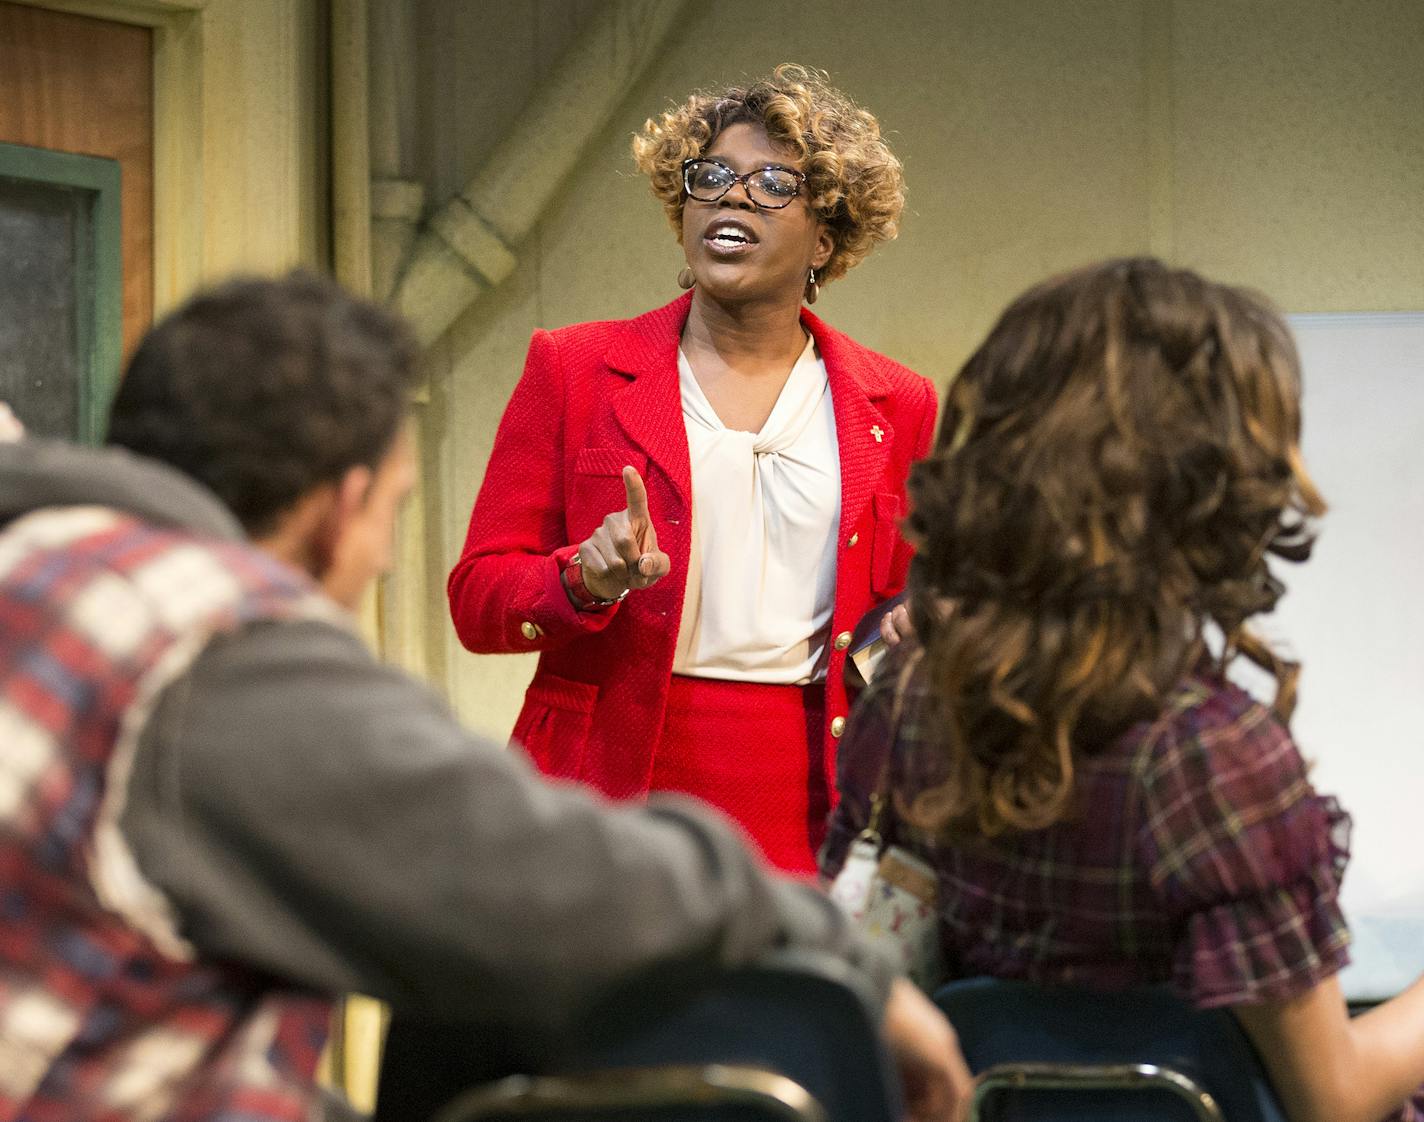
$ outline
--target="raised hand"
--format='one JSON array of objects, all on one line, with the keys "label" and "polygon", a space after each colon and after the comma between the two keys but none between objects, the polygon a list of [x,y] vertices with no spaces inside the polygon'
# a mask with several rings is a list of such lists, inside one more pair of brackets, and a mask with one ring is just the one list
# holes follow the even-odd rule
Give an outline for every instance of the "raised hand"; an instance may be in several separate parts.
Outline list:
[{"label": "raised hand", "polygon": [[625,466],[622,473],[627,505],[624,510],[607,515],[597,530],[579,546],[583,583],[590,593],[603,599],[615,599],[628,589],[644,589],[654,584],[671,570],[670,558],[658,548],[656,531],[649,511],[646,487],[638,472],[632,466]]}]

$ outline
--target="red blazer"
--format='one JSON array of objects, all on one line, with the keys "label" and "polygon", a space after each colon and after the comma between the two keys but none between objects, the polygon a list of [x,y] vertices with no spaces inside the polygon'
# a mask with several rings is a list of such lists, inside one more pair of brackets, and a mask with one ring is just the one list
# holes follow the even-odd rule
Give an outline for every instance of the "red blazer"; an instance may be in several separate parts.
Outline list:
[{"label": "red blazer", "polygon": [[[615,797],[646,795],[662,727],[686,583],[691,507],[690,457],[680,398],[677,352],[691,294],[632,320],[586,323],[533,334],[525,369],[501,421],[485,478],[474,506],[464,550],[447,583],[452,616],[463,645],[474,652],[542,652],[513,735],[547,774],[579,779]],[[847,635],[866,611],[902,588],[911,552],[898,531],[909,464],[929,450],[938,398],[930,381],[852,341],[803,309],[802,319],[826,363],[839,442],[842,498],[838,567],[831,636]],[[629,463],[643,475],[660,547],[671,557],[672,572],[659,583],[600,613],[576,612],[563,590],[559,575],[578,545],[611,513],[626,506],[620,470]],[[848,708],[843,678],[844,653],[833,640],[828,669],[826,735],[839,736]],[[835,791],[834,752],[827,752],[828,789]]]}]

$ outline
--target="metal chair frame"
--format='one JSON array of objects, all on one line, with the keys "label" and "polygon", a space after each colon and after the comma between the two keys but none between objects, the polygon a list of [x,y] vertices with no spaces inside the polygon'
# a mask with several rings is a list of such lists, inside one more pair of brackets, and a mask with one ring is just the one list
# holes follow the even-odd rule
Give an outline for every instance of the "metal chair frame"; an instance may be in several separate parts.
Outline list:
[{"label": "metal chair frame", "polygon": [[656,975],[631,980],[556,1033],[496,1038],[500,1027],[408,1021],[406,1035],[387,1040],[387,1076],[374,1116],[382,1122],[504,1122],[579,1122],[637,1115],[673,1119],[742,1117],[767,1122],[892,1122],[901,1116],[901,1092],[891,1058],[878,1031],[874,995],[867,978],[842,958],[824,953],[781,950],[752,965],[727,972],[709,971],[675,988]]},{"label": "metal chair frame", "polygon": [[491,1119],[568,1115],[571,1119],[592,1113],[689,1107],[742,1106],[751,1109],[768,1122],[827,1122],[823,1107],[800,1083],[773,1071],[745,1065],[713,1064],[617,1069],[554,1076],[512,1076],[461,1095],[440,1112],[432,1122],[482,1122]]},{"label": "metal chair frame", "polygon": [[993,1116],[986,1114],[986,1105],[997,1094],[1017,1090],[1122,1091],[1166,1091],[1176,1096],[1190,1106],[1199,1122],[1226,1122],[1225,1117],[1212,1095],[1187,1075],[1172,1069],[1150,1064],[1026,1063],[1001,1064],[988,1068],[977,1077],[968,1122],[983,1122]]}]

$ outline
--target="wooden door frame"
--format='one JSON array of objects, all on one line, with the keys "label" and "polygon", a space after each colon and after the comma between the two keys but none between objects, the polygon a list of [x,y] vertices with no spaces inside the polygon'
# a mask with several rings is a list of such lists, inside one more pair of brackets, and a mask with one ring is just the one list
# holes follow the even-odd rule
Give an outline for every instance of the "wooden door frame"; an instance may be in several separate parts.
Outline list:
[{"label": "wooden door frame", "polygon": [[[345,3],[328,8],[319,0],[8,0],[14,3],[150,28],[153,35],[154,175],[154,315],[159,318],[203,284],[240,272],[274,273],[299,265],[324,270],[330,266],[334,239],[331,175],[361,153],[341,154],[333,146],[329,82],[307,64],[310,48],[320,49],[323,15],[330,10],[332,24]],[[346,65],[348,89],[361,83],[365,70]],[[329,46],[333,54],[349,53],[349,43],[337,37]]]},{"label": "wooden door frame", "polygon": [[153,30],[154,136],[153,260],[155,317],[176,304],[192,291],[201,278],[203,261],[202,164],[203,138],[202,85],[203,61],[202,11],[208,0],[10,0],[19,4],[147,27]]}]

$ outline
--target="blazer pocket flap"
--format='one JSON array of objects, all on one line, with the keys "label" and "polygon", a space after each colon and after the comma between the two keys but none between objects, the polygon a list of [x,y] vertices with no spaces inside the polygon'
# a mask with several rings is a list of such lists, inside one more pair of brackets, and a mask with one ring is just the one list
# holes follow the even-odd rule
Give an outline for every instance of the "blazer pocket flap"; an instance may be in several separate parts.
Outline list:
[{"label": "blazer pocket flap", "polygon": [[527,689],[526,701],[562,710],[583,713],[591,713],[595,706],[598,694],[598,684],[579,681],[548,673],[537,674]]},{"label": "blazer pocket flap", "polygon": [[575,470],[577,474],[601,476],[621,476],[623,466],[632,466],[642,475],[646,469],[646,456],[625,448],[591,448],[580,449],[575,462]]},{"label": "blazer pocket flap", "polygon": [[884,597],[897,590],[892,579],[896,546],[900,538],[897,524],[902,512],[901,496],[894,494],[876,493],[871,497],[874,516],[871,552],[871,578],[872,590],[877,597]]}]

